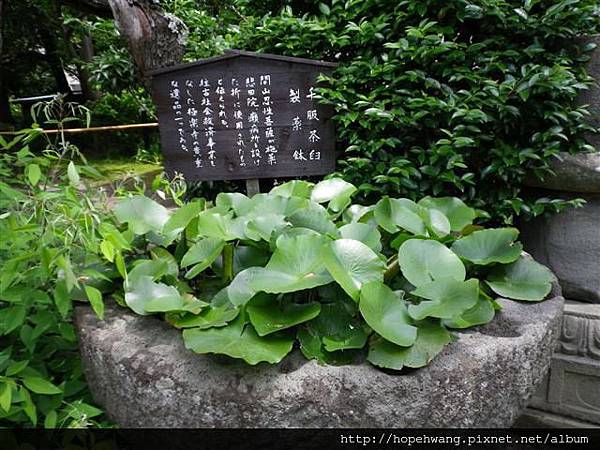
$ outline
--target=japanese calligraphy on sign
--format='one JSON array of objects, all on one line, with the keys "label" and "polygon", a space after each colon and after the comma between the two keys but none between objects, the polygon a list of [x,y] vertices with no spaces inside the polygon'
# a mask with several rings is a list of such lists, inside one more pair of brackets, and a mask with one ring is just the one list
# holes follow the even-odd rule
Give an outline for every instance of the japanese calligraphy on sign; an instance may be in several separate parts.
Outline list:
[{"label": "japanese calligraphy on sign", "polygon": [[336,64],[309,60],[237,51],[233,51],[224,55],[194,63],[153,72],[153,94],[157,108],[166,171],[172,174],[181,172],[187,180],[217,180],[286,177],[327,174],[335,169],[335,139],[331,108],[319,103],[317,92],[319,74],[329,72]]}]

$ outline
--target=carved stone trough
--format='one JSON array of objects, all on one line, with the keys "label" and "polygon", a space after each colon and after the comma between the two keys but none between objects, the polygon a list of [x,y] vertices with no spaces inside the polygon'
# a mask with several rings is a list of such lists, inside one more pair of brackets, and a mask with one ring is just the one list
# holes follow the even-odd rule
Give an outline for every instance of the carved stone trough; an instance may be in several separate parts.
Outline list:
[{"label": "carved stone trough", "polygon": [[185,349],[180,332],[156,317],[138,316],[123,309],[108,309],[104,321],[100,321],[88,307],[79,307],[76,313],[76,322],[86,377],[96,401],[104,407],[110,418],[123,427],[504,427],[511,426],[523,410],[547,371],[558,336],[564,301],[556,284],[548,300],[538,303],[523,303],[500,299],[503,309],[489,325],[457,332],[458,340],[452,343],[425,368],[398,373],[383,372],[365,362],[342,366],[322,366],[294,352],[278,365],[261,364],[250,366],[241,361],[209,355],[199,355]]}]

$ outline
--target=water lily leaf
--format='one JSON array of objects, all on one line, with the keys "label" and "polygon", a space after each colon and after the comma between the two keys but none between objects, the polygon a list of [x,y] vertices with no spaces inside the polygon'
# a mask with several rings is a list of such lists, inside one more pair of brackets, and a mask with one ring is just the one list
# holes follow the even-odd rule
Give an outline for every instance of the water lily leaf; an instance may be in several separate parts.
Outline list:
[{"label": "water lily leaf", "polygon": [[257,291],[262,291],[270,293],[283,293],[312,288],[326,284],[332,281],[321,259],[322,248],[330,241],[322,235],[304,234],[291,237],[283,235],[276,241],[277,248],[265,268],[253,272],[254,276],[250,283],[250,287]]},{"label": "water lily leaf", "polygon": [[158,233],[162,231],[165,224],[169,219],[169,213],[166,208],[147,197],[143,196],[134,196],[122,199],[118,202],[114,209],[115,215],[119,222],[124,223],[128,223],[130,228],[135,234],[140,235],[153,231]]},{"label": "water lily leaf", "polygon": [[153,280],[157,280],[161,278],[169,272],[169,264],[167,260],[163,259],[151,259],[147,260],[140,260],[136,261],[132,269],[127,274],[127,284],[134,284],[142,277],[150,276]]},{"label": "water lily leaf", "polygon": [[376,227],[368,224],[355,222],[355,223],[346,224],[338,229],[342,238],[357,240],[365,244],[377,253],[381,251],[382,247],[381,240],[381,235]]},{"label": "water lily leaf", "polygon": [[369,334],[365,331],[365,327],[357,327],[348,330],[344,335],[334,336],[327,336],[322,338],[323,345],[326,351],[330,352],[334,352],[342,350],[360,349],[364,347],[367,341]]},{"label": "water lily leaf", "polygon": [[377,223],[384,229],[390,233],[394,233],[402,229],[410,232],[416,235],[426,235],[426,226],[419,214],[420,210],[419,206],[411,200],[402,198],[398,199],[392,199],[385,197],[375,205],[374,216]]},{"label": "water lily leaf", "polygon": [[426,225],[427,229],[431,231],[434,235],[441,238],[449,234],[451,230],[451,226],[449,221],[447,217],[442,212],[437,209],[433,208],[422,208],[420,215]]},{"label": "water lily leaf", "polygon": [[[350,299],[342,300],[339,296],[343,291],[337,293],[334,301],[329,303],[322,303],[321,312],[316,318],[299,328],[298,337],[302,353],[309,359],[315,359],[324,364],[336,364],[349,363],[353,357],[352,352],[339,350],[349,350],[363,348],[371,331],[357,316],[357,305]],[[335,291],[342,290],[338,286]]]},{"label": "water lily leaf", "polygon": [[324,348],[320,335],[315,330],[310,327],[298,327],[297,336],[302,354],[308,359],[316,359],[321,364],[328,364],[328,356]]},{"label": "water lily leaf", "polygon": [[187,204],[181,207],[170,216],[163,228],[162,233],[165,237],[163,245],[167,246],[176,238],[203,209],[205,205],[204,199],[201,201],[195,201]]},{"label": "water lily leaf", "polygon": [[295,227],[309,228],[322,234],[328,234],[334,237],[340,236],[337,228],[329,216],[327,210],[318,204],[310,203],[307,207],[299,210],[288,216],[289,222]]},{"label": "water lily leaf", "polygon": [[241,220],[234,220],[232,213],[226,215],[216,212],[214,207],[212,209],[204,211],[198,215],[198,229],[201,236],[221,239],[225,241],[229,241],[237,239],[242,239],[245,237],[243,232],[247,218],[241,218]]},{"label": "water lily leaf", "polygon": [[383,275],[385,268],[385,264],[382,260],[371,248],[359,241],[352,239],[340,239],[332,242],[323,248],[322,258],[328,271],[335,280],[346,292],[353,299],[358,302],[360,290],[362,285],[371,281],[383,281]]},{"label": "water lily leaf", "polygon": [[318,302],[313,302],[304,304],[288,303],[280,305],[274,297],[270,296],[269,301],[261,304],[248,304],[247,310],[250,321],[254,327],[259,336],[264,336],[283,329],[289,328],[300,323],[308,321],[316,317],[320,313],[321,307]]},{"label": "water lily leaf", "polygon": [[410,293],[431,301],[422,301],[418,304],[409,306],[408,311],[411,317],[418,320],[428,317],[433,317],[449,319],[462,314],[472,307],[477,303],[479,296],[479,283],[477,279],[470,279],[466,281],[459,281],[449,277],[437,279],[427,284],[422,285]]},{"label": "water lily leaf", "polygon": [[466,271],[464,266],[459,257],[444,245],[434,240],[414,239],[409,239],[400,246],[398,254],[398,262],[403,275],[410,283],[417,287],[429,283],[434,280],[439,278],[450,277],[460,281],[464,280],[466,275]]},{"label": "water lily leaf", "polygon": [[162,283],[155,282],[152,276],[147,275],[137,276],[132,281],[130,278],[126,284],[125,295],[125,303],[135,312],[141,315],[145,315],[151,312],[146,310],[146,307],[150,302],[153,306],[153,312],[162,311],[178,310],[184,307],[184,300],[176,288]]},{"label": "water lily leaf", "polygon": [[436,209],[442,212],[448,219],[452,231],[461,231],[466,226],[471,224],[477,215],[475,210],[469,207],[461,200],[455,197],[441,197],[439,198],[425,197],[418,202],[419,205],[429,209]]},{"label": "water lily leaf", "polygon": [[551,289],[552,274],[550,270],[543,265],[528,257],[521,256],[518,260],[511,264],[499,266],[493,269],[486,280],[487,283],[494,292],[502,296],[517,300],[536,301],[543,300],[549,293]]},{"label": "water lily leaf", "polygon": [[[233,260],[234,275],[250,267],[264,266],[269,261],[270,253],[265,249],[249,246],[239,245],[234,248],[234,262]],[[213,266],[216,271],[222,271],[222,254],[215,261]]]},{"label": "water lily leaf", "polygon": [[293,337],[279,334],[273,334],[263,337],[258,336],[253,327],[247,323],[243,313],[227,326],[218,328],[201,329],[197,328],[183,330],[183,339],[186,348],[200,354],[210,353],[223,354],[235,358],[242,359],[252,366],[262,362],[267,362],[272,364],[280,362],[292,349],[294,341]]},{"label": "water lily leaf", "polygon": [[258,241],[263,240],[269,242],[273,233],[277,233],[290,224],[285,220],[285,216],[282,214],[266,213],[268,214],[262,214],[251,219],[246,223],[245,232],[246,237],[251,240]]},{"label": "water lily leaf", "polygon": [[387,340],[398,345],[409,346],[415,342],[417,335],[417,330],[408,314],[405,301],[387,286],[381,282],[371,282],[363,285],[360,294],[360,301],[359,305],[360,311],[367,324],[376,332]]},{"label": "water lily leaf", "polygon": [[451,249],[458,255],[476,264],[485,265],[495,262],[506,264],[515,261],[520,255],[522,251],[522,244],[514,242],[519,233],[517,229],[513,228],[502,228],[498,229],[489,229],[476,231],[454,242]]},{"label": "water lily leaf", "polygon": [[339,212],[345,208],[350,202],[351,195],[358,189],[355,186],[339,178],[334,178],[321,181],[313,188],[311,195],[311,201],[318,203],[322,203],[329,202],[329,209],[335,212]]},{"label": "water lily leaf", "polygon": [[272,194],[285,197],[298,197],[307,199],[310,198],[314,185],[314,183],[309,182],[301,180],[293,180],[288,182],[287,182],[273,188],[270,192]]},{"label": "water lily leaf", "polygon": [[264,271],[264,268],[260,267],[250,267],[250,268],[243,270],[236,275],[230,284],[215,296],[219,298],[223,297],[227,299],[227,301],[236,306],[240,306],[244,305],[257,294],[257,290],[250,286],[250,282]]},{"label": "water lily leaf", "polygon": [[367,358],[369,362],[379,367],[396,370],[400,370],[404,367],[417,368],[426,366],[451,340],[451,334],[437,321],[431,320],[427,320],[418,323],[417,339],[413,345],[409,347],[402,347],[387,341],[382,338],[372,339]]},{"label": "water lily leaf", "polygon": [[495,317],[495,310],[491,301],[481,295],[475,305],[460,315],[450,319],[443,320],[442,324],[447,327],[460,329],[467,328],[478,325],[482,325],[490,322]]},{"label": "water lily leaf", "polygon": [[374,210],[374,206],[366,206],[354,204],[347,208],[344,212],[342,216],[345,222],[349,223],[358,222],[362,220],[368,214]]},{"label": "water lily leaf", "polygon": [[195,266],[185,274],[185,278],[192,278],[210,266],[217,258],[221,253],[225,245],[225,241],[223,239],[214,237],[207,237],[200,240],[196,243],[186,252],[181,261],[181,267],[187,267],[195,263]]},{"label": "water lily leaf", "polygon": [[321,259],[322,248],[327,245],[328,239],[321,235],[315,234],[301,234],[303,235],[290,236],[282,235],[277,241],[277,247],[266,267],[252,267],[239,272],[231,283],[226,289],[229,301],[236,306],[244,305],[259,292],[276,293],[284,293],[317,287],[331,282],[332,278],[326,270]]},{"label": "water lily leaf", "polygon": [[219,193],[216,198],[215,203],[216,207],[225,210],[233,210],[236,215],[240,216],[248,213],[252,209],[254,205],[251,199],[245,195],[240,193]]},{"label": "water lily leaf", "polygon": [[163,276],[170,276],[174,278],[172,279],[177,279],[179,272],[179,266],[177,261],[173,255],[169,251],[162,247],[155,247],[150,249],[150,254],[153,260],[162,261],[167,264],[167,269]]},{"label": "water lily leaf", "polygon": [[233,308],[229,305],[225,305],[217,307],[211,305],[210,307],[203,310],[198,314],[187,314],[182,317],[171,317],[169,321],[172,325],[178,328],[196,328],[203,329],[221,327],[226,325],[232,320],[236,318],[240,312],[239,308]]}]

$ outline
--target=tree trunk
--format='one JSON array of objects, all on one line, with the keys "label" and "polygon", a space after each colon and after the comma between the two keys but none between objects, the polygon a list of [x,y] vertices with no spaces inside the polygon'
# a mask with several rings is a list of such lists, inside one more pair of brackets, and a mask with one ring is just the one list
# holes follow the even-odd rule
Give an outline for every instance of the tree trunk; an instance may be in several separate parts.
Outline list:
[{"label": "tree trunk", "polygon": [[[98,94],[93,88],[90,82],[90,73],[85,65],[78,65],[78,73],[82,89],[83,96],[87,100],[95,100],[98,98]],[[90,34],[86,33],[82,39],[82,45],[80,51],[81,58],[84,64],[88,64],[92,62],[94,54],[93,49],[93,42]]]},{"label": "tree trunk", "polygon": [[[6,88],[5,71],[1,69],[0,74],[0,130],[10,127],[15,124],[11,112],[8,93]],[[4,64],[3,52],[4,18],[4,0],[0,0],[0,65]]]},{"label": "tree trunk", "polygon": [[148,72],[154,69],[170,66],[180,63],[183,57],[187,35],[187,29],[184,23],[178,18],[163,11],[158,0],[63,0],[69,5],[83,12],[93,13],[105,17],[111,11],[120,32],[127,42],[129,50],[141,80],[149,84]]},{"label": "tree trunk", "polygon": [[176,17],[163,11],[159,4],[153,0],[108,0],[110,6],[118,28],[127,41],[129,49],[137,69],[139,77],[148,85],[149,80],[148,72],[154,69],[174,65],[180,63],[183,57],[187,33],[187,29],[184,23]]}]

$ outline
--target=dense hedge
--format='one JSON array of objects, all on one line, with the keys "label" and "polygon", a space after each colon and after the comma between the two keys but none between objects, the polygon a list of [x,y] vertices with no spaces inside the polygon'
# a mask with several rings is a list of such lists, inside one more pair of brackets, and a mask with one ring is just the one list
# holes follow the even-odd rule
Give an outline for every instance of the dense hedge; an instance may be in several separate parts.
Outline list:
[{"label": "dense hedge", "polygon": [[414,198],[426,195],[458,195],[473,205],[488,211],[497,221],[511,223],[515,216],[535,215],[564,206],[559,200],[524,198],[520,184],[528,171],[539,177],[547,173],[548,163],[559,151],[577,152],[591,150],[581,135],[589,128],[586,109],[572,104],[579,92],[589,87],[592,81],[583,68],[592,47],[580,47],[570,37],[598,32],[600,12],[595,0],[504,1],[500,0],[431,0],[392,2],[388,0],[335,1],[316,5],[313,12],[298,17],[287,7],[278,15],[264,17],[258,25],[251,21],[242,31],[242,46],[248,49],[337,61],[342,63],[332,77],[330,88],[322,91],[324,98],[333,104],[337,113],[339,148],[343,153],[338,166],[342,177],[358,186],[364,198],[388,194]]}]

